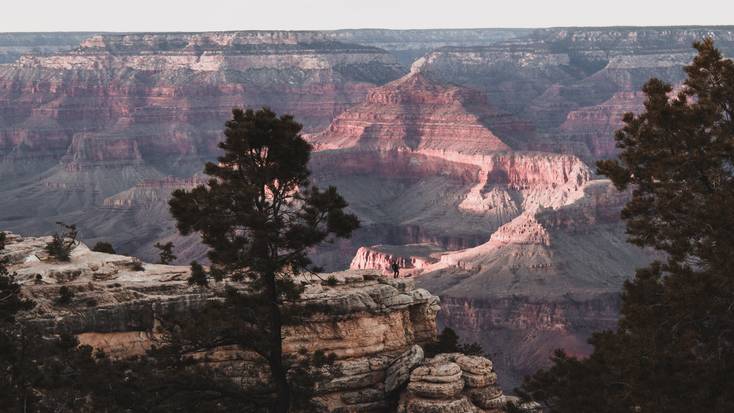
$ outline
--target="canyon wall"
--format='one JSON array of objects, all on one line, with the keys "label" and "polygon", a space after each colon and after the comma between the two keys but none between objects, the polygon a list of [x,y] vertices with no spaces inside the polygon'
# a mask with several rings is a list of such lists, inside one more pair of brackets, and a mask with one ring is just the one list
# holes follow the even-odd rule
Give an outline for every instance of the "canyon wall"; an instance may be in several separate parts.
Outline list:
[{"label": "canyon wall", "polygon": [[[315,184],[336,186],[363,224],[352,238],[314,250],[314,260],[332,270],[348,268],[384,271],[386,263],[399,261],[401,272],[448,303],[437,319],[467,338],[482,342],[495,359],[501,385],[509,389],[521,375],[542,365],[551,348],[559,346],[583,355],[589,331],[610,327],[617,312],[619,290],[626,279],[655,256],[628,244],[618,213],[629,197],[593,175],[593,161],[617,154],[612,135],[625,112],[642,110],[644,99],[638,88],[653,75],[680,87],[683,66],[693,57],[692,41],[711,35],[727,57],[734,54],[734,27],[590,28],[439,30],[355,30],[316,32],[265,31],[261,32],[110,34],[67,35],[0,35],[0,53],[11,45],[0,65],[0,227],[31,234],[47,234],[58,220],[78,224],[85,242],[111,241],[118,250],[153,260],[155,241],[173,241],[181,263],[203,256],[204,249],[196,237],[179,237],[165,204],[172,190],[202,183],[201,165],[216,156],[223,124],[233,106],[270,106],[279,113],[292,112],[315,147],[310,166]],[[137,330],[114,336],[86,336],[102,343],[128,340],[141,350],[148,334]],[[187,291],[174,293],[190,300],[199,300]],[[130,324],[145,325],[149,317]]]},{"label": "canyon wall", "polygon": [[[276,111],[293,113],[311,136],[327,138],[333,148],[352,144],[341,140],[361,134],[357,147],[421,148],[421,156],[456,148],[465,154],[505,148],[574,154],[586,163],[615,154],[612,135],[624,112],[641,110],[640,84],[653,75],[678,85],[683,75],[681,68],[692,56],[691,42],[706,35],[713,36],[726,55],[732,55],[734,40],[732,27],[590,28],[427,30],[252,31],[203,33],[147,33],[131,34],[57,33],[0,34],[0,84],[0,223],[7,228],[30,233],[47,233],[57,220],[74,221],[83,229],[82,236],[89,240],[105,238],[121,245],[125,252],[150,257],[150,242],[137,243],[124,221],[130,213],[144,220],[140,210],[109,211],[109,201],[145,180],[188,179],[216,155],[223,125],[232,106],[270,106]],[[393,235],[366,239],[364,244],[436,241],[452,249],[476,245],[483,241],[476,233],[442,234],[398,217],[380,231]],[[475,190],[463,206],[471,208],[511,204],[503,193],[480,193],[471,168],[450,166],[450,182],[433,183],[438,188],[475,183]],[[155,222],[138,223],[145,241],[172,237],[173,228],[165,213],[154,213]],[[342,165],[329,159],[317,174],[333,175]],[[389,87],[385,85],[409,72],[411,76]],[[427,159],[410,152],[411,163]],[[330,260],[344,268],[349,259]],[[495,227],[508,221],[506,216],[488,226]],[[469,218],[473,225],[489,228]]]},{"label": "canyon wall", "polygon": [[[531,149],[573,153],[589,162],[616,154],[609,130],[619,126],[621,113],[639,110],[640,100],[634,95],[648,78],[655,77],[676,85],[681,83],[684,77],[682,66],[690,62],[695,52],[690,45],[695,41],[710,35],[726,56],[734,56],[734,27],[650,27],[620,28],[564,28],[538,29],[527,35],[484,46],[456,46],[437,49],[426,54],[421,70],[422,74],[437,80],[472,87],[485,93],[493,105],[531,123],[538,133],[532,139],[508,141],[514,149]],[[576,113],[592,107],[596,114],[586,122]],[[605,123],[605,130],[595,129],[599,123]],[[569,130],[568,119],[576,124]]]},{"label": "canyon wall", "polygon": [[[126,252],[152,258],[150,246],[158,239],[173,236],[175,230],[165,209],[167,194],[159,191],[162,201],[153,208],[130,208],[112,211],[110,198],[122,199],[146,180],[188,179],[202,169],[204,162],[215,158],[224,122],[234,106],[271,106],[276,112],[292,112],[308,131],[324,128],[340,111],[362,99],[370,88],[399,77],[404,71],[392,55],[375,47],[336,42],[329,34],[313,32],[231,32],[225,33],[127,34],[90,35],[76,47],[26,53],[14,62],[0,65],[0,219],[4,227],[37,235],[51,230],[55,221],[77,222],[86,241],[104,238],[118,245]],[[202,250],[191,249],[191,254],[180,254],[183,260],[189,260]],[[130,223],[130,215],[145,222]],[[141,233],[132,237],[132,227]]]}]

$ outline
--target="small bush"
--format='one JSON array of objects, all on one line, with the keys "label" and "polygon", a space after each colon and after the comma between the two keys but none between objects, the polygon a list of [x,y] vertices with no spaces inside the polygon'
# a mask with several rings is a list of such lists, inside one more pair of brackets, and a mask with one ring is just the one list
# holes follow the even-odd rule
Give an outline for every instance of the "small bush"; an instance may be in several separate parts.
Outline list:
[{"label": "small bush", "polygon": [[144,271],[144,267],[143,262],[136,258],[135,259],[134,258],[130,264],[130,266],[131,270],[136,271]]},{"label": "small bush", "polygon": [[202,266],[196,261],[192,261],[190,265],[191,265],[191,274],[187,281],[191,285],[196,285],[204,287],[208,286],[208,277],[206,272]]},{"label": "small bush", "polygon": [[312,361],[314,366],[318,368],[325,366],[334,364],[336,360],[336,354],[333,352],[327,355],[325,353],[323,350],[318,350],[314,352]]},{"label": "small bush", "polygon": [[459,344],[459,337],[453,329],[446,327],[439,335],[436,341],[428,344],[424,346],[425,356],[427,357],[433,357],[438,354],[445,353],[462,353],[467,355],[486,356],[480,344],[477,343]]},{"label": "small bush", "polygon": [[60,305],[67,305],[71,303],[75,295],[75,292],[70,288],[66,286],[62,286],[59,291],[59,296],[57,299],[57,303]]},{"label": "small bush", "polygon": [[6,242],[6,233],[4,232],[0,232],[0,250],[2,250],[5,248]]},{"label": "small bush", "polygon": [[337,285],[338,283],[338,281],[336,277],[332,275],[331,275],[327,278],[326,283],[327,285],[332,287]]},{"label": "small bush", "polygon": [[71,252],[76,245],[76,239],[78,235],[78,232],[75,225],[68,225],[62,222],[57,222],[57,224],[62,230],[53,235],[52,239],[45,247],[46,252],[52,257],[59,261],[69,261]]},{"label": "small bush", "polygon": [[92,248],[92,251],[111,254],[116,254],[116,252],[112,245],[108,242],[100,241],[101,242],[97,242]]}]

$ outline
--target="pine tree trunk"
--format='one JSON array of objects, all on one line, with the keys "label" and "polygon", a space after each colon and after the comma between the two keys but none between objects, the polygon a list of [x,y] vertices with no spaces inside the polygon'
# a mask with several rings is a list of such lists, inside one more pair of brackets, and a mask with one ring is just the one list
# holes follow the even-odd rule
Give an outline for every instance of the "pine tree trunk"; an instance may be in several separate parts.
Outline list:
[{"label": "pine tree trunk", "polygon": [[288,413],[290,405],[290,390],[287,379],[287,372],[283,366],[282,349],[282,321],[279,307],[274,274],[269,274],[267,278],[270,300],[271,300],[270,311],[270,324],[271,346],[269,362],[272,378],[276,387],[276,400],[274,404],[274,413]]}]

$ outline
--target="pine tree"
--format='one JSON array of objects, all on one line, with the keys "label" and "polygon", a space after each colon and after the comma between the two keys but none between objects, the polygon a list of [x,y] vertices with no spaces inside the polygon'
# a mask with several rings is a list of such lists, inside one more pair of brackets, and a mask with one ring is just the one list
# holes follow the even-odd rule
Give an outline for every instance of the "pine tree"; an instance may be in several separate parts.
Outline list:
[{"label": "pine tree", "polygon": [[265,107],[258,111],[235,109],[231,120],[226,123],[225,140],[218,145],[225,152],[216,163],[207,163],[204,172],[211,177],[207,185],[202,185],[190,190],[177,190],[171,195],[170,209],[182,234],[199,233],[204,244],[210,247],[208,255],[213,271],[229,274],[235,280],[245,281],[241,299],[237,300],[239,317],[245,317],[246,339],[243,343],[267,360],[276,390],[276,398],[272,410],[279,413],[288,411],[291,405],[292,387],[288,377],[288,367],[282,351],[282,326],[295,315],[289,313],[289,304],[297,300],[303,288],[296,279],[303,272],[316,270],[308,256],[309,250],[320,243],[338,237],[348,237],[358,226],[358,218],[345,212],[347,204],[333,186],[323,191],[311,184],[307,165],[312,147],[299,135],[302,128],[290,115],[279,116]]},{"label": "pine tree", "polygon": [[203,267],[196,261],[192,261],[190,265],[191,269],[191,274],[187,281],[189,284],[201,286],[203,287],[208,286],[208,279],[207,274]]},{"label": "pine tree", "polygon": [[623,287],[621,317],[616,331],[595,334],[590,341],[594,348],[590,358],[578,360],[560,352],[555,355],[552,366],[525,380],[520,393],[544,403],[554,412],[734,412],[734,383],[731,379],[734,364],[734,238],[734,62],[723,58],[710,39],[693,44],[698,53],[692,64],[685,68],[687,75],[683,91],[671,97],[672,87],[656,79],[649,80],[642,90],[646,93],[645,111],[639,115],[625,114],[625,125],[616,135],[617,146],[621,149],[619,160],[598,162],[599,172],[608,176],[619,189],[632,188],[632,198],[622,212],[631,242],[667,253],[667,259],[637,271],[635,278]]},{"label": "pine tree", "polygon": [[174,243],[168,242],[164,244],[159,243],[161,242],[156,242],[154,247],[159,250],[159,263],[161,264],[168,265],[178,257],[173,254]]},{"label": "pine tree", "polygon": [[59,226],[60,230],[53,234],[52,239],[46,246],[45,249],[48,254],[59,261],[69,261],[71,252],[76,246],[78,233],[76,225],[72,224],[71,225],[60,222],[55,223]]}]

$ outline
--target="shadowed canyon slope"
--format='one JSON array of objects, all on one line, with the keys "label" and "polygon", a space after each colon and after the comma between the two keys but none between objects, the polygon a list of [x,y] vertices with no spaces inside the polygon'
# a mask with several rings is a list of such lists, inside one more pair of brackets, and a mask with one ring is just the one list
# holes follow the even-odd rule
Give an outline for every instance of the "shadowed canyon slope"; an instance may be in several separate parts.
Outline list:
[{"label": "shadowed canyon slope", "polygon": [[325,32],[266,32],[0,35],[0,228],[28,234],[48,234],[59,220],[79,225],[84,242],[111,241],[118,251],[153,260],[155,241],[174,241],[180,263],[202,256],[204,250],[195,237],[178,237],[165,205],[172,189],[202,183],[202,162],[214,159],[223,124],[233,106],[269,106],[279,113],[293,113],[315,148],[311,164],[316,184],[337,186],[364,224],[352,239],[318,249],[313,257],[329,269],[383,269],[396,259],[422,285],[445,300],[438,322],[455,327],[464,337],[482,342],[494,358],[506,386],[543,363],[552,347],[563,346],[572,352],[586,352],[585,338],[592,330],[613,326],[618,310],[618,292],[624,280],[652,256],[626,243],[619,212],[628,197],[594,175],[592,161],[614,155],[613,131],[620,126],[623,112],[642,110],[641,83],[654,76],[678,85],[683,78],[682,66],[693,56],[691,41],[711,34],[726,56],[734,53],[734,27],[672,28],[596,28],[437,30],[349,30]]}]

